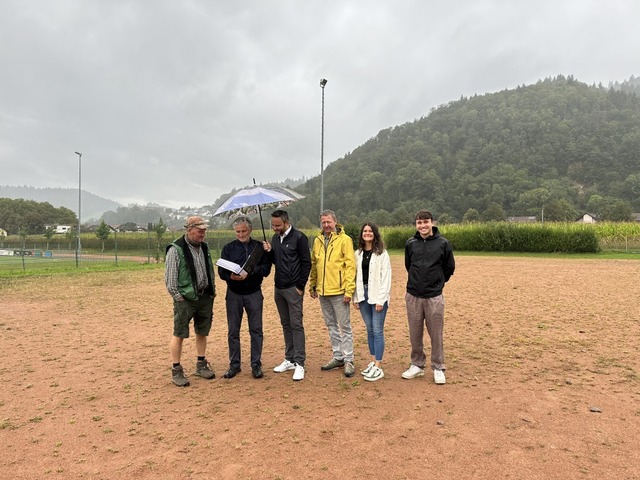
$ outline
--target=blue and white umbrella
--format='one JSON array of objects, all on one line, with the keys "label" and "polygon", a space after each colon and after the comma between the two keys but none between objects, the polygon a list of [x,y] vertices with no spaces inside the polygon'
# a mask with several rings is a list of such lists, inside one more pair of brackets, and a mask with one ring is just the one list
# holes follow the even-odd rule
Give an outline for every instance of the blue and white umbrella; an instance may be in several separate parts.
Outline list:
[{"label": "blue and white umbrella", "polygon": [[275,188],[267,188],[256,186],[254,187],[240,190],[234,194],[229,198],[215,211],[214,216],[220,215],[226,213],[232,213],[237,212],[244,213],[248,213],[252,207],[256,207],[260,217],[263,233],[266,239],[261,212],[261,207],[266,206],[272,206],[279,208],[286,206],[295,201],[305,197],[289,189],[277,187]]}]

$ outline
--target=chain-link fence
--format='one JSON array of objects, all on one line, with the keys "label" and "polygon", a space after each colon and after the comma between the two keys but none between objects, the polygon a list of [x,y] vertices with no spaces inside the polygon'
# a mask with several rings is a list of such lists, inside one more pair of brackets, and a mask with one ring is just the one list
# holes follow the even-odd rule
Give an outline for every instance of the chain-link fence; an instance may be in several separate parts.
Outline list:
[{"label": "chain-link fence", "polygon": [[[154,235],[120,233],[103,240],[83,234],[79,251],[76,247],[77,240],[70,238],[54,238],[49,241],[42,241],[42,237],[37,238],[31,237],[22,238],[15,236],[0,239],[0,271],[30,271],[41,270],[45,272],[53,267],[89,267],[103,265],[120,265],[126,263],[151,264],[164,262],[165,249],[174,238],[167,235],[160,238]],[[218,258],[223,245],[236,238],[231,231],[211,236],[207,240],[213,258]]]}]

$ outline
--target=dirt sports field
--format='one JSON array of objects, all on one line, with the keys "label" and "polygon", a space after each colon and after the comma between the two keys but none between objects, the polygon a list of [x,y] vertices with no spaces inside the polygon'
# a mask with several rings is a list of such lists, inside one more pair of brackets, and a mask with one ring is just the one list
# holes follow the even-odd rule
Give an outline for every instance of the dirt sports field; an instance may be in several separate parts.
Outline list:
[{"label": "dirt sports field", "polygon": [[[265,378],[252,379],[248,363],[248,332],[243,328],[243,372],[232,380],[220,378],[227,365],[224,286],[220,281],[208,357],[218,377],[212,381],[192,377],[190,388],[176,388],[170,381],[168,346],[172,324],[171,301],[164,289],[162,270],[87,274],[78,276],[12,280],[0,282],[0,349],[2,353],[0,401],[0,479],[535,479],[640,479],[640,261],[457,256],[457,272],[446,288],[445,346],[448,366],[446,386],[435,386],[432,376],[404,381],[399,374],[409,365],[409,349],[403,297],[406,277],[400,257],[393,257],[394,284],[386,331],[385,379],[374,383],[344,378],[341,371],[320,372],[320,365],[331,357],[328,337],[316,302],[306,296],[307,373],[304,382],[292,382],[290,372],[275,375],[271,369],[283,360],[283,339],[272,299],[272,277],[265,281]],[[352,310],[358,370],[367,364],[365,332],[359,312]],[[191,373],[196,359],[192,338],[185,343],[183,365]]]}]

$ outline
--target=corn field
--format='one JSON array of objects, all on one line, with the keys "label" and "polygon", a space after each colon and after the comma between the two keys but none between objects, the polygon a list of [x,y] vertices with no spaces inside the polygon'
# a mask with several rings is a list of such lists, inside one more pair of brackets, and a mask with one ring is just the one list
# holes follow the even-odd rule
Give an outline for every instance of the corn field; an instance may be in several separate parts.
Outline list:
[{"label": "corn field", "polygon": [[[595,253],[600,251],[640,253],[640,223],[600,223],[594,224],[560,223],[533,224],[497,222],[491,223],[449,224],[439,227],[441,234],[451,241],[454,249],[459,251]],[[0,271],[45,269],[55,264],[81,265],[118,264],[128,262],[155,264],[164,262],[165,247],[182,233],[167,233],[161,236],[147,233],[114,233],[103,241],[90,233],[82,233],[80,255],[76,256],[76,240],[59,234],[49,240],[40,235],[0,237]],[[382,227],[381,231],[386,247],[392,250],[402,250],[407,239],[415,234],[414,226],[399,227]],[[207,239],[213,258],[219,257],[222,246],[236,238],[232,230],[208,230]],[[356,245],[360,225],[345,225],[346,233],[350,235]],[[311,243],[320,230],[304,230]],[[264,238],[260,229],[255,229],[253,237],[260,240]],[[266,237],[270,240],[273,232],[265,231]]]}]

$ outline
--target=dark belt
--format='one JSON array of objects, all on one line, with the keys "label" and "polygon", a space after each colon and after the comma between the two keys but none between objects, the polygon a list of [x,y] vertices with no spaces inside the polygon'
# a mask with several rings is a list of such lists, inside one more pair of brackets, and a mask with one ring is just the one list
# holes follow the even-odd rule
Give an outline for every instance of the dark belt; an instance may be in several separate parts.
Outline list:
[{"label": "dark belt", "polygon": [[196,291],[198,292],[196,292],[198,296],[203,296],[205,294],[206,290],[206,288],[202,289]]}]

